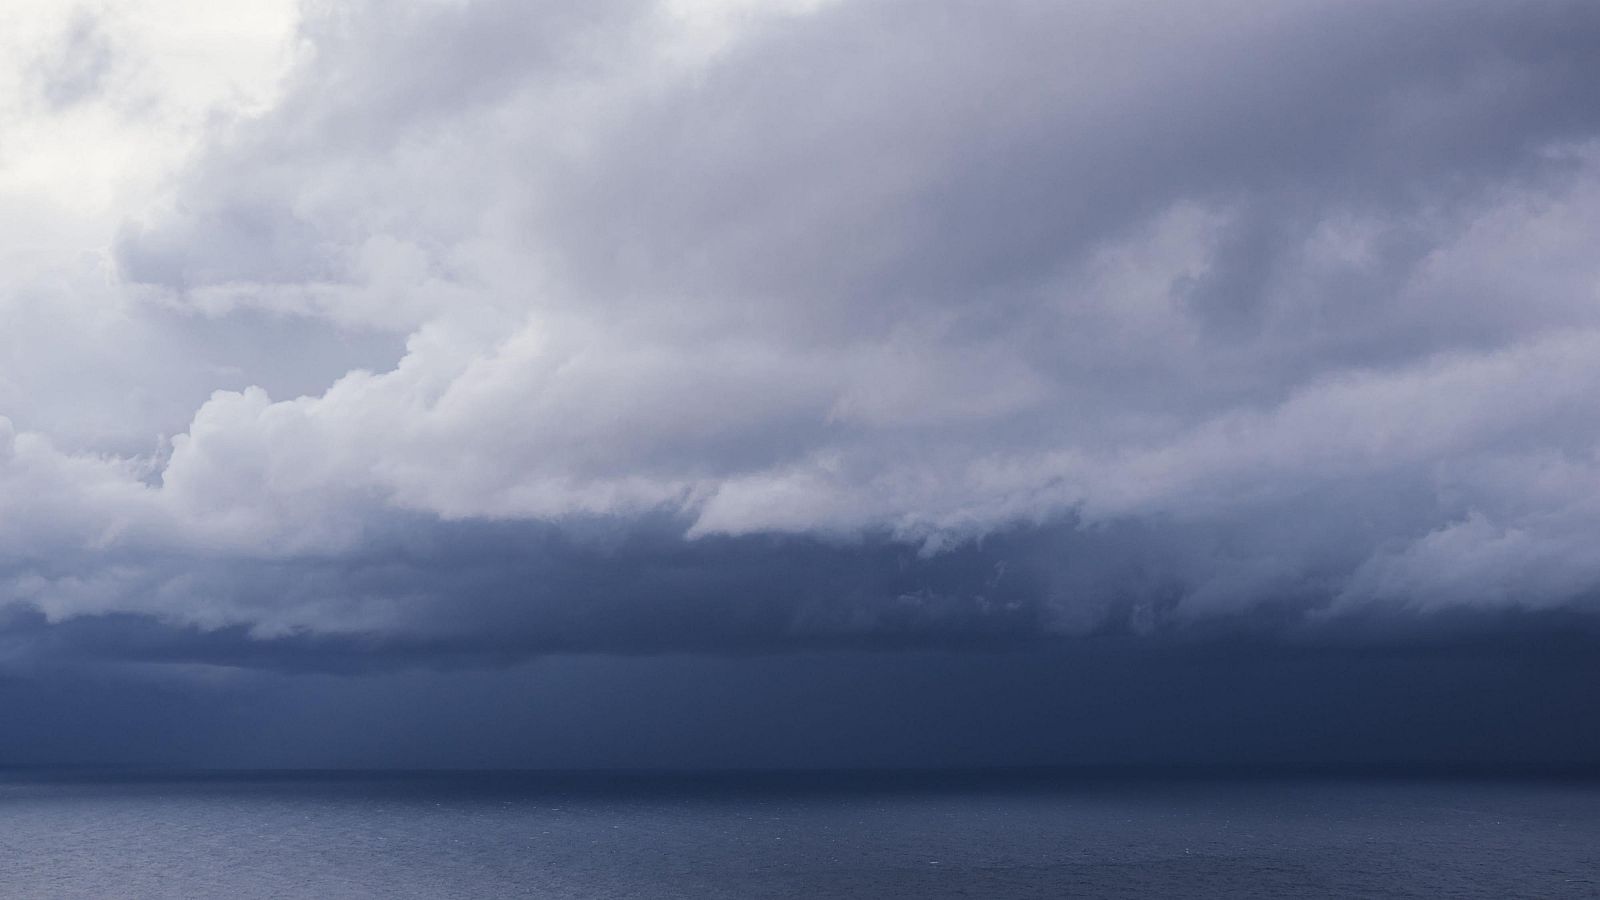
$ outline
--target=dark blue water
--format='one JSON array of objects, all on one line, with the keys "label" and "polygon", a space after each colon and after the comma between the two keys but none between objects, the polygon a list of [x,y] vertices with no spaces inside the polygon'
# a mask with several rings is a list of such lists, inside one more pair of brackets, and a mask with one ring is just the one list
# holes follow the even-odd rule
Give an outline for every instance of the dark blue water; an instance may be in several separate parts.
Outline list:
[{"label": "dark blue water", "polygon": [[568,777],[487,775],[12,774],[0,775],[0,896],[8,898],[711,898],[1354,897],[1600,897],[1600,782],[1576,780],[1352,777],[1284,778],[881,776]]}]

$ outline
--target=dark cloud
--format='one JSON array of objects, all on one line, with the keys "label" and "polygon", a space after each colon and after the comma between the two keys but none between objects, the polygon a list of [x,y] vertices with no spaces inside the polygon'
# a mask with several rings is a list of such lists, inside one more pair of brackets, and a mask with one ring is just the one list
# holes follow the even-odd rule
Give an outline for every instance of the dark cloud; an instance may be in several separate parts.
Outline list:
[{"label": "dark cloud", "polygon": [[648,523],[412,523],[369,538],[362,551],[311,558],[202,560],[133,554],[107,561],[62,560],[42,577],[72,607],[13,605],[0,625],[8,660],[191,664],[304,672],[357,673],[409,668],[499,667],[559,654],[705,654],[734,657],[816,651],[1009,651],[1040,647],[1071,655],[1081,646],[1120,640],[1149,644],[1154,652],[1262,652],[1276,646],[1314,654],[1370,650],[1409,653],[1535,648],[1582,654],[1600,649],[1600,606],[1594,593],[1545,609],[1462,604],[1338,606],[1356,560],[1328,554],[1321,546],[1349,524],[1316,528],[1292,537],[1127,522],[1086,528],[1074,521],[1003,531],[937,553],[881,535],[846,541],[784,535],[682,539],[683,523],[667,519]]},{"label": "dark cloud", "polygon": [[662,768],[1054,765],[1393,766],[1548,766],[1592,762],[1600,753],[1593,695],[1597,656],[1497,641],[1463,651],[1308,652],[1245,646],[1168,648],[1112,640],[999,652],[806,653],[744,658],[685,655],[618,658],[563,656],[507,668],[406,669],[359,677],[127,664],[40,670],[0,679],[0,757],[11,763],[354,767]]}]

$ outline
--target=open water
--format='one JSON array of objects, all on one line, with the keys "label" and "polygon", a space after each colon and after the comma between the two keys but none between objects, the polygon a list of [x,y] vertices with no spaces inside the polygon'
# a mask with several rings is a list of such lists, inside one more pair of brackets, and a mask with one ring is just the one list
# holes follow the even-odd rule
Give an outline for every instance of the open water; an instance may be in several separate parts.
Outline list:
[{"label": "open water", "polygon": [[695,777],[507,774],[10,772],[0,775],[0,896],[7,898],[320,898],[714,898],[1407,897],[1600,897],[1600,783],[1592,780],[1362,777],[1152,777],[1076,775],[731,775]]}]

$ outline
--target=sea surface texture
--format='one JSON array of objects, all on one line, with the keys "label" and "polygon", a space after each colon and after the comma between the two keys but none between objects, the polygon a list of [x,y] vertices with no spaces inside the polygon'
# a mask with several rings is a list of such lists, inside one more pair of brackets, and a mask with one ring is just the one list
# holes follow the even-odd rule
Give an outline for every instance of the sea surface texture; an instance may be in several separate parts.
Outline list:
[{"label": "sea surface texture", "polygon": [[695,898],[1426,897],[1600,897],[1600,784],[1586,780],[1357,777],[1217,778],[882,776],[559,777],[526,775],[232,774],[146,775],[12,773],[0,776],[0,896],[8,898]]}]

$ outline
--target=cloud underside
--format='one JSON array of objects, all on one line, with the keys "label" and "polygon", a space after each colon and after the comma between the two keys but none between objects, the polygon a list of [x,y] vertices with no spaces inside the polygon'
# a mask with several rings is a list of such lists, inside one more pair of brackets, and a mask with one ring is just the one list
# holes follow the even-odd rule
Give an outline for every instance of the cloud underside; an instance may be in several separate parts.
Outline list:
[{"label": "cloud underside", "polygon": [[[0,651],[329,667],[368,659],[477,660],[576,651],[741,653],[813,646],[972,646],[1118,633],[1154,639],[1433,640],[1543,628],[1587,633],[1600,603],[1600,126],[1600,9],[1589,3],[1181,4],[1131,11],[1100,4],[837,2],[743,6],[481,1],[411,7],[351,3],[305,14],[296,61],[270,104],[211,123],[156,196],[108,218],[109,259],[58,254],[0,275],[0,319],[14,350],[0,364]],[[95,50],[73,68],[47,54],[30,64],[36,116],[87,115],[115,89],[123,57],[115,28],[76,18],[61,45]]]}]

